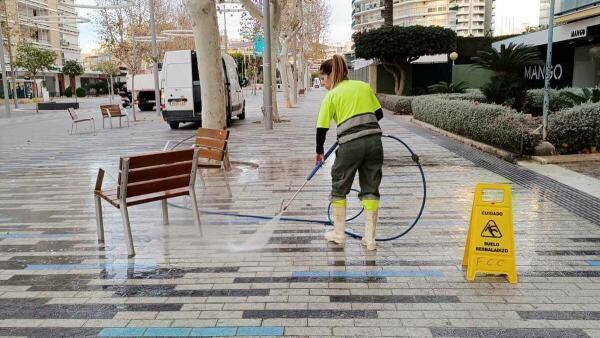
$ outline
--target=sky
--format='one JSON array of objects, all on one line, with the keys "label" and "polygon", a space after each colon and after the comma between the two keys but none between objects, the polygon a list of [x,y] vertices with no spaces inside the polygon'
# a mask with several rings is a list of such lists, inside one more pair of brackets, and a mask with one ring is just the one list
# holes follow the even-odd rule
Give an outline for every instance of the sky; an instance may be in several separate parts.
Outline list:
[{"label": "sky", "polygon": [[[531,25],[537,25],[539,17],[539,0],[496,0],[496,21],[499,26],[503,22],[502,18],[515,18],[510,20],[517,26],[523,23],[527,23]],[[327,43],[338,44],[350,41],[352,33],[351,28],[351,16],[352,8],[351,4],[352,0],[325,0],[328,4],[331,10],[330,25],[327,36]],[[98,43],[96,29],[93,22],[83,24],[79,24],[80,34],[80,45],[83,52],[87,52],[92,49],[97,47]],[[239,38],[239,30],[241,13],[228,13],[226,18],[227,22],[227,32],[229,37],[234,38]],[[79,15],[91,18],[92,10],[78,9]],[[94,3],[94,0],[77,0],[77,3]],[[223,15],[219,15],[219,22],[222,32],[223,22]]]}]

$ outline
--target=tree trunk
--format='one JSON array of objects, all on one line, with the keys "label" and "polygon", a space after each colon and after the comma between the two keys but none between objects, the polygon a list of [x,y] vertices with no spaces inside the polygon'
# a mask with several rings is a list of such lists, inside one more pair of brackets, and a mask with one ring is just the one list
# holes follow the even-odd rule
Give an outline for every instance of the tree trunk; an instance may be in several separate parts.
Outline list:
[{"label": "tree trunk", "polygon": [[298,60],[297,56],[298,52],[297,45],[297,40],[298,39],[294,38],[293,51],[293,59],[291,73],[291,93],[292,105],[296,106],[297,105],[298,97]]},{"label": "tree trunk", "polygon": [[226,129],[227,125],[227,117],[225,97],[225,88],[221,57],[220,37],[219,35],[215,0],[186,0],[186,7],[189,15],[193,23],[193,27],[196,51],[198,60],[198,67],[201,87],[202,111],[202,127],[213,129]]},{"label": "tree trunk", "polygon": [[397,94],[395,95],[404,95],[405,91],[406,75],[406,71],[403,66],[401,66],[399,67],[400,71],[400,80],[398,86]]},{"label": "tree trunk", "polygon": [[279,56],[277,64],[278,66],[282,83],[282,87],[284,96],[285,107],[290,108],[292,107],[290,95],[289,85],[288,58],[288,52],[289,50],[288,43],[284,38],[281,42],[281,53]]},{"label": "tree trunk", "polygon": [[396,95],[403,95],[404,91],[405,83],[405,77],[406,71],[400,65],[389,63],[383,63],[384,68],[393,75],[394,79],[394,90]]},{"label": "tree trunk", "polygon": [[132,110],[133,120],[134,122],[137,121],[136,116],[136,112],[135,105],[137,94],[136,96],[135,89],[135,74],[132,74],[132,89],[131,87],[132,95],[132,100],[131,104]]},{"label": "tree trunk", "polygon": [[384,0],[384,8],[382,11],[382,13],[384,21],[384,26],[393,26],[393,11],[394,1],[392,0]]},{"label": "tree trunk", "polygon": [[271,21],[271,41],[272,39],[271,47],[271,65],[272,87],[272,121],[277,123],[282,121],[281,120],[278,110],[277,97],[277,79],[276,75],[277,73],[278,55],[277,51],[279,50],[279,27],[276,23],[276,16],[280,16],[281,12],[275,2],[271,8],[273,17]]}]

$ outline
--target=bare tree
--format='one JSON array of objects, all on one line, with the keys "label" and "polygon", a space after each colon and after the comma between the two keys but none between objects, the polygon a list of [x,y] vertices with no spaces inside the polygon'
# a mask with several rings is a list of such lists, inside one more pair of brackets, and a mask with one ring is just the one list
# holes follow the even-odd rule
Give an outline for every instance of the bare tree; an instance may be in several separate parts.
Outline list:
[{"label": "bare tree", "polygon": [[215,0],[187,0],[186,4],[187,10],[192,21],[194,33],[200,81],[202,89],[201,93],[202,99],[202,119],[203,127],[215,129],[226,129],[226,123],[227,115],[226,111],[224,75],[223,74],[221,50],[216,10],[216,4]]},{"label": "bare tree", "polygon": [[[277,52],[279,49],[278,39],[279,35],[279,25],[283,6],[288,0],[264,0],[272,2],[271,10],[272,14],[271,27],[272,40],[271,47],[272,45],[271,51],[264,51],[264,53],[271,52],[271,60],[277,60]],[[277,86],[276,79],[277,62],[272,62],[271,68],[272,80],[272,90],[273,94],[272,107],[272,118],[273,122],[281,122],[281,119],[278,110],[276,90]],[[253,0],[239,0],[247,11],[248,11],[253,18],[262,24],[264,19],[261,10]]]}]

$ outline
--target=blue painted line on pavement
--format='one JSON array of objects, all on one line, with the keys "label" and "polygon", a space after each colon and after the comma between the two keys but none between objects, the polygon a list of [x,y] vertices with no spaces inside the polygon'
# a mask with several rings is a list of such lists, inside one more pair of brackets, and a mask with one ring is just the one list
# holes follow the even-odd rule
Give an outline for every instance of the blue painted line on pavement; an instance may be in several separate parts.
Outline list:
[{"label": "blue painted line on pavement", "polygon": [[141,336],[143,335],[146,328],[105,328],[100,331],[99,336],[102,337],[134,337]]},{"label": "blue painted line on pavement", "polygon": [[166,328],[149,328],[145,331],[144,336],[165,337],[185,337],[189,336],[192,329],[190,328],[177,328],[170,327]]},{"label": "blue painted line on pavement", "polygon": [[148,328],[144,327],[134,328],[103,328],[98,335],[101,337],[138,337],[142,336],[167,337],[208,337],[231,336],[282,336],[284,333],[284,327],[280,326],[260,326],[254,327],[247,326],[243,327],[197,327],[199,328],[183,327],[179,328],[175,327],[156,327]]},{"label": "blue painted line on pavement", "polygon": [[115,263],[93,264],[85,264],[31,264],[27,265],[26,270],[85,270],[96,269],[115,270],[119,270],[134,269],[139,271],[144,270],[153,270],[159,267],[155,264],[133,263]]},{"label": "blue painted line on pavement", "polygon": [[443,273],[440,271],[429,271],[425,270],[423,271],[330,271],[301,271],[293,272],[292,276],[295,277],[340,277],[344,278],[359,277],[443,277]]},{"label": "blue painted line on pavement", "polygon": [[600,260],[587,260],[585,261],[588,265],[593,266],[600,266]]}]

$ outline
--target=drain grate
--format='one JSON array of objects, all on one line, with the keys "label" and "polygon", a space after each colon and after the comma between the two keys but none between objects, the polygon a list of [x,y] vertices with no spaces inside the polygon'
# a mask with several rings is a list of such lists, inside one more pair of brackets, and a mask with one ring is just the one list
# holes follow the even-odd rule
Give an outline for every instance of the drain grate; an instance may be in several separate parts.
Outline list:
[{"label": "drain grate", "polygon": [[435,134],[435,138],[431,138],[432,133],[427,130],[408,123],[402,123],[405,128],[418,135],[424,137],[483,168],[502,176],[515,183],[523,187],[531,190],[539,196],[555,203],[576,215],[581,217],[597,225],[600,225],[600,199],[552,179],[514,164],[510,163],[458,142],[440,134]]}]

